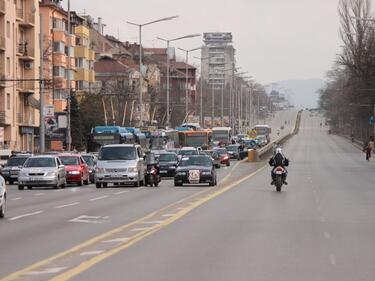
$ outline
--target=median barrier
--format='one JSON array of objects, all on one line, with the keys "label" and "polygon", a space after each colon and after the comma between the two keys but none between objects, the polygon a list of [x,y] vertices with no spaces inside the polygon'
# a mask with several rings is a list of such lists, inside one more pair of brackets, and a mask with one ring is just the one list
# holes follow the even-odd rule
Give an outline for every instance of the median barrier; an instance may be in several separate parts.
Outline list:
[{"label": "median barrier", "polygon": [[249,149],[248,152],[248,156],[247,161],[250,162],[256,162],[260,159],[258,159],[258,154],[257,150],[251,149]]}]

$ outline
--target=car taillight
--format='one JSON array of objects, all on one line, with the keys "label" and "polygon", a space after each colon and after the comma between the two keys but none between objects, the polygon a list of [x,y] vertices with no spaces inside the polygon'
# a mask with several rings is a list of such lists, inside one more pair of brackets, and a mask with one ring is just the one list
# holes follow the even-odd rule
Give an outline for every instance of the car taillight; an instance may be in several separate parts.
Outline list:
[{"label": "car taillight", "polygon": [[281,167],[279,167],[275,170],[278,172],[284,172],[284,169]]}]

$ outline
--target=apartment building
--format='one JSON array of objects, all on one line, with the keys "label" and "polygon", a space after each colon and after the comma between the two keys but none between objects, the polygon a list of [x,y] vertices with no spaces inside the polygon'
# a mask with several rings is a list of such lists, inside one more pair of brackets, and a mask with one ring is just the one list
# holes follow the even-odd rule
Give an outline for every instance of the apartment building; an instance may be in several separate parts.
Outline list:
[{"label": "apartment building", "polygon": [[216,89],[221,89],[225,85],[230,84],[233,71],[229,69],[233,69],[235,65],[235,50],[232,44],[233,42],[233,38],[231,33],[216,32],[214,33],[204,33],[204,45],[202,49],[202,58],[209,58],[205,60],[202,66],[202,75],[205,80]]},{"label": "apartment building", "polygon": [[38,149],[38,144],[37,137],[39,125],[39,69],[40,65],[39,44],[39,6],[37,0],[0,0],[0,137],[0,145],[2,149],[33,151]]}]

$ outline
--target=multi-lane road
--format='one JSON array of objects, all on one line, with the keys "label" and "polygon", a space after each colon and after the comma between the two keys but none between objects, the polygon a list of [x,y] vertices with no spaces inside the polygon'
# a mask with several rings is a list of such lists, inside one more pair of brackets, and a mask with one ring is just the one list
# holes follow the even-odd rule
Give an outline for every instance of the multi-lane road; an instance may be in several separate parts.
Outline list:
[{"label": "multi-lane road", "polygon": [[375,280],[375,262],[375,207],[374,162],[367,163],[359,150],[342,138],[327,134],[327,128],[320,128],[321,119],[304,113],[300,133],[288,141],[284,149],[290,161],[288,185],[278,194],[270,185],[270,169],[263,163],[247,163],[233,162],[230,168],[221,168],[219,174],[221,184],[217,187],[192,187],[175,188],[172,181],[166,181],[158,188],[114,188],[97,190],[92,186],[59,190],[44,189],[19,191],[13,186],[9,186],[7,219],[0,221],[0,279],[9,280],[123,280],[283,280]]}]

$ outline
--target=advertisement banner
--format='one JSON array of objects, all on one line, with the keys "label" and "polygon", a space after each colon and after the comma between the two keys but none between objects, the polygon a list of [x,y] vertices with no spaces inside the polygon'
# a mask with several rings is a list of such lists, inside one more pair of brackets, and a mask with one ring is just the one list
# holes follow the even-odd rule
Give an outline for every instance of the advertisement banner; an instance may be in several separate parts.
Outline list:
[{"label": "advertisement banner", "polygon": [[200,116],[193,115],[189,115],[187,119],[187,123],[193,123],[195,124],[200,123]]},{"label": "advertisement banner", "polygon": [[214,120],[214,127],[221,127],[221,117],[215,117]]},{"label": "advertisement banner", "polygon": [[45,128],[46,140],[50,141],[52,140],[63,141],[63,143],[66,139],[67,119],[66,113],[55,113],[54,116],[49,117],[45,117]]},{"label": "advertisement banner", "polygon": [[223,126],[226,127],[230,127],[230,117],[228,116],[224,116],[223,121]]},{"label": "advertisement banner", "polygon": [[212,125],[211,118],[212,117],[204,117],[204,125],[203,123],[204,128],[208,129],[206,128],[211,128],[211,123]]}]

